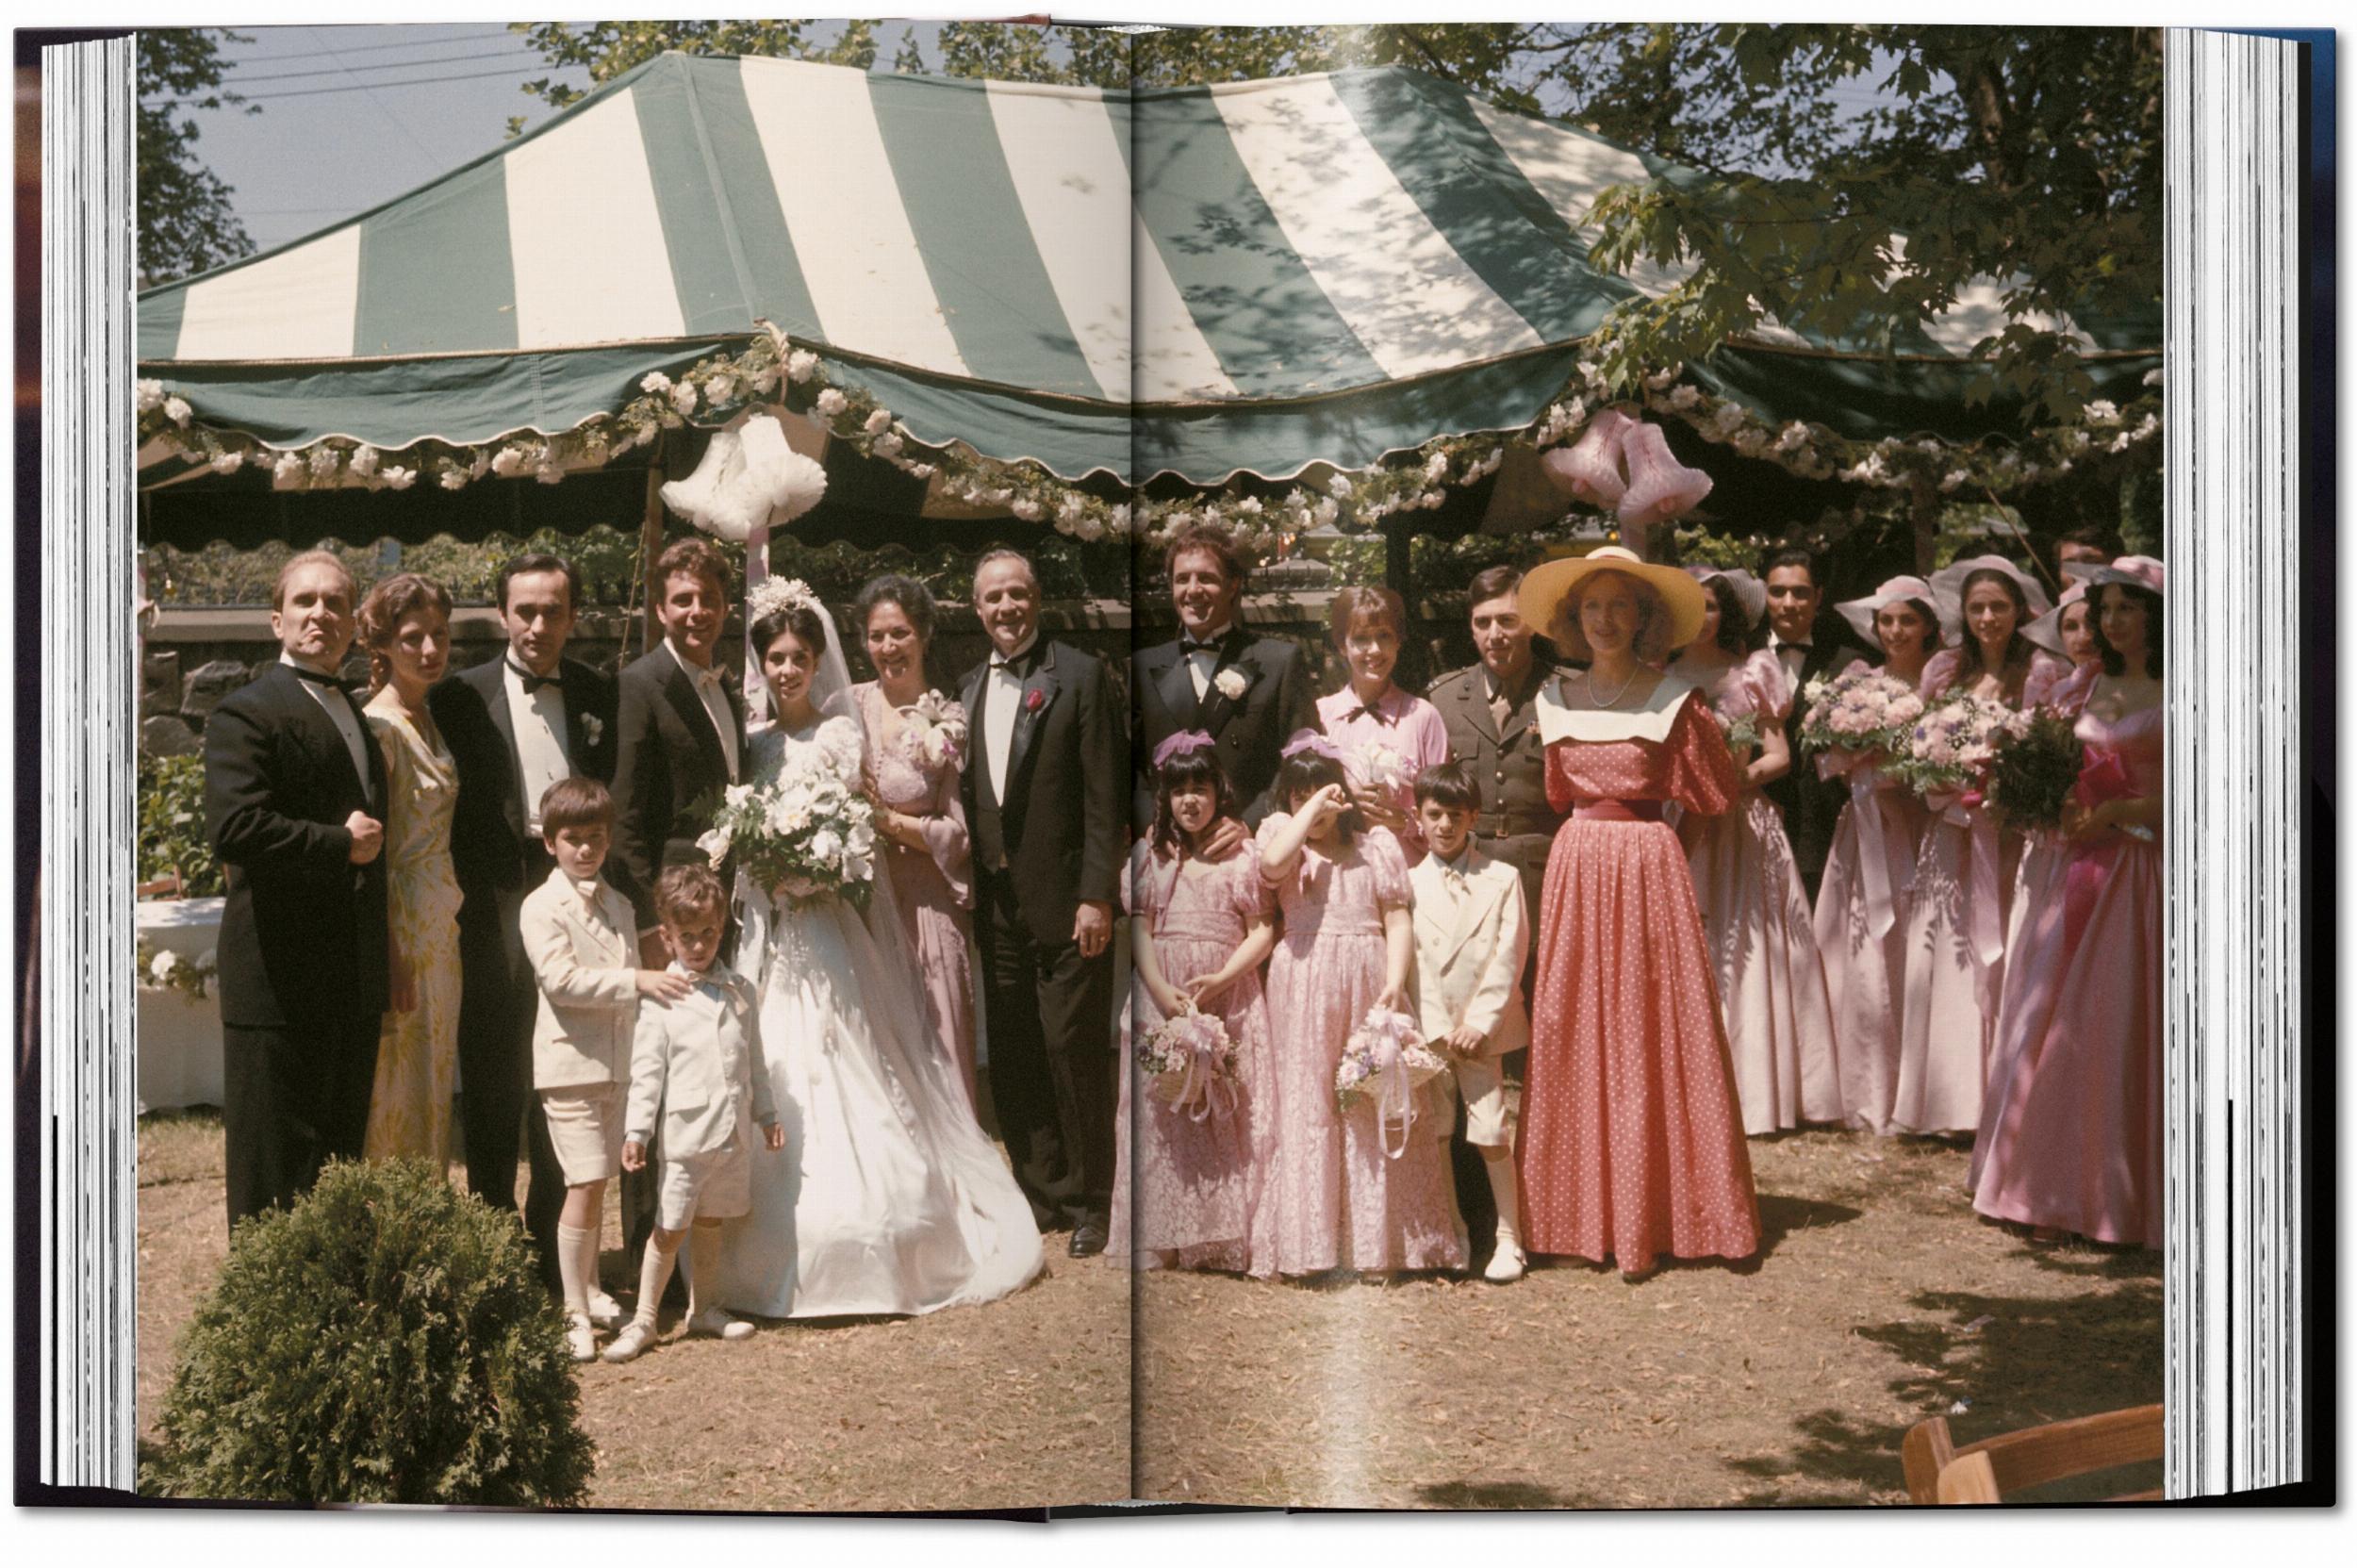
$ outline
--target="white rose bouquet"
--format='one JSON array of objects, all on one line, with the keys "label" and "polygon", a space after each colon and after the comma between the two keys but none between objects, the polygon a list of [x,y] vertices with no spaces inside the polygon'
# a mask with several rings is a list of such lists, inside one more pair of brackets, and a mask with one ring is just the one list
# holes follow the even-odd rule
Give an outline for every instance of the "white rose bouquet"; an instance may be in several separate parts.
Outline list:
[{"label": "white rose bouquet", "polygon": [[872,807],[861,790],[859,733],[852,720],[836,717],[821,726],[816,751],[790,750],[776,772],[752,783],[728,786],[710,806],[713,827],[697,841],[717,869],[733,852],[739,867],[760,885],[798,905],[835,895],[864,908],[873,882],[876,840]]}]

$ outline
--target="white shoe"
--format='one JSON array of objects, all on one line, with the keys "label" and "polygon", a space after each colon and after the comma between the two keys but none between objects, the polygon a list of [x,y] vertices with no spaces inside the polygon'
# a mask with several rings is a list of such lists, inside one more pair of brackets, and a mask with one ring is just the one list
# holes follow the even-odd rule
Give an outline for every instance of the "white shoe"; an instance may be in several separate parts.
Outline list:
[{"label": "white shoe", "polygon": [[1483,1271],[1483,1278],[1490,1282],[1502,1283],[1515,1282],[1525,1275],[1527,1264],[1526,1257],[1517,1243],[1501,1238],[1491,1260]]},{"label": "white shoe", "polygon": [[690,1337],[717,1337],[725,1341],[736,1341],[750,1337],[756,1331],[751,1322],[733,1317],[718,1308],[710,1308],[690,1318],[685,1329]]},{"label": "white shoe", "polygon": [[593,1287],[587,1293],[587,1309],[589,1320],[597,1327],[611,1330],[620,1326],[626,1317],[618,1304],[612,1296],[602,1290]]},{"label": "white shoe", "polygon": [[641,1354],[655,1340],[655,1329],[635,1320],[623,1328],[613,1342],[603,1350],[602,1357],[605,1362],[618,1363],[630,1362]]},{"label": "white shoe", "polygon": [[567,1335],[569,1349],[572,1360],[577,1363],[591,1362],[597,1358],[594,1329],[588,1317],[572,1313],[569,1319]]}]

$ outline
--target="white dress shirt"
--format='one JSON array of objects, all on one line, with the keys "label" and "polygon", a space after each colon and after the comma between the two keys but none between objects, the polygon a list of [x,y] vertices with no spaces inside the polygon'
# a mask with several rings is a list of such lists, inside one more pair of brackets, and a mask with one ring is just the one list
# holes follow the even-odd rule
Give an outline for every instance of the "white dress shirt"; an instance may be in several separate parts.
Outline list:
[{"label": "white dress shirt", "polygon": [[740,765],[735,735],[733,715],[726,695],[726,671],[717,664],[701,668],[687,662],[673,642],[667,636],[664,644],[694,685],[698,695],[713,723],[722,751],[730,782],[738,782]]},{"label": "white dress shirt", "polygon": [[[330,719],[342,738],[352,760],[356,776],[366,792],[371,779],[366,749],[370,742],[347,695],[341,688],[311,681],[300,681],[301,685]],[[282,652],[281,663],[296,668],[309,668],[318,673],[334,673],[305,663]]]},{"label": "white dress shirt", "polygon": [[1228,635],[1228,626],[1223,625],[1205,634],[1201,641],[1204,645],[1186,649],[1182,641],[1182,654],[1197,702],[1203,701],[1217,668],[1220,655],[1220,645]]},{"label": "white dress shirt", "polygon": [[986,772],[993,801],[1002,804],[1013,731],[1023,697],[1023,684],[1008,667],[1008,661],[1021,661],[1035,645],[1039,637],[1036,630],[1015,651],[1003,656],[994,652],[986,675],[988,693],[984,719]]},{"label": "white dress shirt", "polygon": [[541,830],[540,802],[548,787],[571,774],[565,742],[567,717],[560,685],[541,685],[527,697],[520,668],[511,656],[503,659],[504,693],[517,750],[521,803],[528,832],[537,836]]},{"label": "white dress shirt", "polygon": [[1786,642],[1772,631],[1768,646],[1777,658],[1785,675],[1788,687],[1796,694],[1800,690],[1802,668],[1810,651],[1810,644]]}]

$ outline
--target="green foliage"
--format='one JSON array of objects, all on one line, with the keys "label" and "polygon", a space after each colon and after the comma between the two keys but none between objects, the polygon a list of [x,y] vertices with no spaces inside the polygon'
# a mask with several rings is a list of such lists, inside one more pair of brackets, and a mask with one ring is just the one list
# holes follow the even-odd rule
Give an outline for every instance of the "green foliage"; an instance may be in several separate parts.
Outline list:
[{"label": "green foliage", "polygon": [[593,1446],[579,1426],[579,1396],[557,1309],[538,1280],[530,1244],[515,1218],[454,1190],[423,1161],[331,1164],[295,1208],[239,1225],[218,1283],[189,1329],[159,1421],[160,1451],[140,1480],[144,1493],[221,1500],[545,1507],[581,1502],[593,1466]]},{"label": "green foliage", "polygon": [[205,823],[203,759],[199,756],[157,757],[141,753],[138,766],[139,817],[137,880],[141,884],[166,875],[178,876],[185,898],[217,896],[224,891],[223,879],[212,852]]},{"label": "green foliage", "polygon": [[[223,90],[224,68],[219,57],[219,41],[248,41],[244,36],[220,29],[140,29],[136,38],[138,258],[142,287],[168,283],[254,253],[254,242],[230,206],[231,189],[199,161],[195,150],[201,133],[189,113],[245,102],[239,93]],[[260,113],[259,105],[248,105],[245,113]]]}]

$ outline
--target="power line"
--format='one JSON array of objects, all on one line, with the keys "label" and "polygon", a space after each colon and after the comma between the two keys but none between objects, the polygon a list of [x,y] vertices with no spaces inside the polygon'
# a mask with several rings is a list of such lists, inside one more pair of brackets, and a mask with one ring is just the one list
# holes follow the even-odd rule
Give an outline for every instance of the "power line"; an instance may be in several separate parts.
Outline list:
[{"label": "power line", "polygon": [[[521,82],[521,72],[512,69],[505,71],[433,76],[373,84],[380,88],[420,86],[499,77],[508,77]],[[306,96],[364,91],[371,84],[358,83],[341,86],[292,90],[242,95],[247,102],[263,102]],[[197,105],[205,101],[201,98],[181,98],[163,100],[149,100],[147,107],[155,107]]]},{"label": "power line", "polygon": [[355,44],[338,48],[262,54],[243,58],[266,63],[347,53],[380,51],[385,49],[442,46],[453,43],[512,38],[521,41],[523,36],[501,30],[476,34],[465,34],[448,38],[422,40],[412,39],[366,44]]},{"label": "power line", "polygon": [[[520,55],[515,51],[489,51],[459,56],[372,63],[360,69],[371,71],[397,70],[499,58],[519,59]],[[343,74],[359,75],[353,68],[339,66],[224,79],[223,86],[234,91],[250,82],[272,81]]]}]

